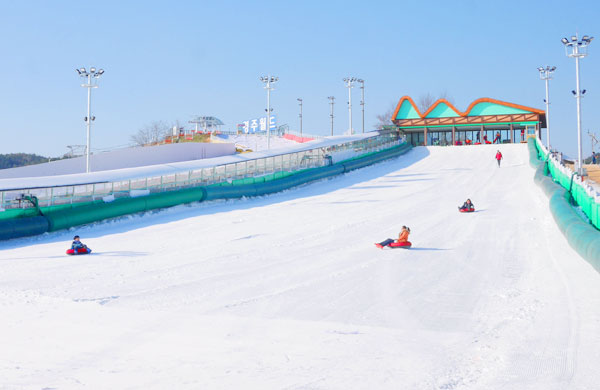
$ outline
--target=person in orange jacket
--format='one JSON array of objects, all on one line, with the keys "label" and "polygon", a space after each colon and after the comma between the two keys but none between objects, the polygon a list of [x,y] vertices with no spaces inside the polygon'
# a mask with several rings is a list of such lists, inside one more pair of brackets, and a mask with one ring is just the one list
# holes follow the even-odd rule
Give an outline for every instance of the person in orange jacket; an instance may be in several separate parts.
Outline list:
[{"label": "person in orange jacket", "polygon": [[407,226],[402,226],[402,229],[397,240],[391,239],[389,238],[379,243],[375,243],[375,244],[378,248],[382,248],[389,245],[394,242],[402,243],[404,242],[408,242],[408,237],[410,233],[410,228],[406,227]]}]

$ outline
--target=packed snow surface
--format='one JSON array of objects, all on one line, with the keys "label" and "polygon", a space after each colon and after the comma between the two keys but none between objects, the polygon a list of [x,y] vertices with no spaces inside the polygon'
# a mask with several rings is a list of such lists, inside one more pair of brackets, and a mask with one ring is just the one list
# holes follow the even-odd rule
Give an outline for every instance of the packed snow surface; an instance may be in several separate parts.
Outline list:
[{"label": "packed snow surface", "polygon": [[[401,157],[330,179],[265,197],[189,205],[0,244],[0,389],[543,389],[597,389],[600,378],[600,275],[571,249],[551,218],[546,197],[534,183],[526,145],[479,146],[463,147],[418,147]],[[410,226],[413,249],[377,249],[373,243],[397,235],[402,225]],[[95,251],[90,255],[64,256],[75,232]],[[477,212],[463,215],[456,208],[469,196]],[[493,156],[499,147],[504,155],[500,169]]]}]

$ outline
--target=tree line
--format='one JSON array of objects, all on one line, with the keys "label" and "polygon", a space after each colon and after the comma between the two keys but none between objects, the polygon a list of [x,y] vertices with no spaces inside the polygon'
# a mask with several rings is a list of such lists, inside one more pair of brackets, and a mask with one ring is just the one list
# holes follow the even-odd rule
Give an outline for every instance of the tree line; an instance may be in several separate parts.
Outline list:
[{"label": "tree line", "polygon": [[14,168],[22,166],[33,165],[47,162],[57,160],[64,158],[65,157],[55,158],[50,158],[34,154],[22,153],[13,153],[9,154],[0,154],[0,169]]}]

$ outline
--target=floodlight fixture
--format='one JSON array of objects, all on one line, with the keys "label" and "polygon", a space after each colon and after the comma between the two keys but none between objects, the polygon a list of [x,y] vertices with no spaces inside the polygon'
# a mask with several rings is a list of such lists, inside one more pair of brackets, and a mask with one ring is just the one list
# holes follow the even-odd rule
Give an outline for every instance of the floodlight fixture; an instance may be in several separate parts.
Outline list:
[{"label": "floodlight fixture", "polygon": [[300,121],[300,137],[302,137],[302,117],[303,119],[302,111],[303,99],[301,98],[297,98],[297,100],[299,103],[300,111],[299,115]]},{"label": "floodlight fixture", "polygon": [[265,82],[265,87],[264,87],[267,91],[267,110],[266,108],[267,116],[266,120],[267,124],[267,149],[270,149],[270,137],[271,117],[271,113],[272,109],[270,106],[270,91],[274,89],[271,84],[278,81],[278,77],[269,75],[265,76],[261,76],[260,79],[264,84]]},{"label": "floodlight fixture", "polygon": [[556,70],[556,66],[547,66],[543,67],[539,67],[538,70],[540,73],[540,79],[545,81],[546,93],[546,97],[544,100],[546,107],[546,121],[547,139],[546,141],[548,150],[552,149],[551,148],[550,137],[550,130],[549,107],[550,102],[549,99],[549,82],[552,78],[552,73]]},{"label": "floodlight fixture", "polygon": [[331,129],[331,136],[333,136],[333,127],[334,113],[333,108],[334,110],[334,105],[335,97],[333,96],[328,96],[327,98],[329,99],[330,103],[329,102],[330,106]]},{"label": "floodlight fixture", "polygon": [[361,83],[361,102],[360,102],[362,114],[362,133],[366,132],[365,131],[365,106],[364,89],[365,91],[364,84],[364,80],[359,78],[355,81]]},{"label": "floodlight fixture", "polygon": [[[580,58],[587,56],[587,48],[593,39],[593,38],[585,34],[581,40],[578,40],[578,35],[571,36],[571,42],[565,42],[564,38],[561,40],[564,44],[567,56],[575,58],[576,64],[576,89],[572,91],[577,100],[577,112],[578,144],[578,151],[577,172],[581,177],[583,172],[582,167],[582,156],[581,125],[581,98],[585,92],[580,89],[579,62]],[[569,52],[569,47],[572,50]]]},{"label": "floodlight fixture", "polygon": [[353,85],[357,80],[357,78],[353,77],[347,77],[342,80],[346,83],[346,87],[348,88],[349,100],[348,98],[349,119],[349,125],[348,134],[352,135],[353,134],[352,121],[352,108],[351,91],[352,87],[353,89]]},{"label": "floodlight fixture", "polygon": [[105,71],[101,69],[97,72],[95,67],[90,67],[90,72],[88,73],[84,67],[77,69],[79,76],[86,79],[86,83],[80,85],[88,89],[87,110],[87,115],[84,119],[86,123],[87,136],[86,151],[86,173],[91,172],[90,161],[91,130],[91,122],[95,120],[95,116],[91,115],[91,90],[98,87],[97,81],[92,82],[92,76],[97,80]]}]

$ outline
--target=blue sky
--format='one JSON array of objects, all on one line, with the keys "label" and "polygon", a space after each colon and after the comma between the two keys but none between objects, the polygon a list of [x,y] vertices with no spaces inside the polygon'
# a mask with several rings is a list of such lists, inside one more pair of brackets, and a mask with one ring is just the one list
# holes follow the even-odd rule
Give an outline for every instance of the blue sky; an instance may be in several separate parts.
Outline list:
[{"label": "blue sky", "polygon": [[[577,155],[576,103],[570,91],[575,88],[575,61],[567,57],[560,38],[577,32],[599,37],[589,46],[589,55],[581,61],[581,88],[588,90],[582,103],[584,153],[591,151],[587,129],[600,135],[600,78],[598,72],[600,61],[600,6],[595,2],[457,1],[453,2],[355,1],[279,1],[267,2],[229,1],[59,2],[2,2],[0,16],[0,130],[2,134],[0,153],[27,152],[56,157],[67,152],[66,145],[85,144],[86,93],[74,68],[93,65],[106,71],[92,97],[95,121],[92,133],[92,150],[129,144],[129,137],[150,121],[187,122],[194,115],[214,115],[226,123],[225,129],[235,129],[236,123],[263,115],[267,96],[259,77],[268,73],[280,77],[270,98],[280,124],[285,123],[297,130],[299,126],[297,98],[303,98],[304,133],[328,134],[330,130],[328,96],[335,95],[335,133],[340,134],[348,128],[347,91],[341,78],[353,76],[365,79],[366,129],[374,128],[376,115],[384,113],[405,94],[417,99],[420,95],[447,93],[460,111],[477,98],[488,97],[544,109],[545,88],[536,68],[545,65],[558,66],[550,86],[552,143],[569,155]],[[360,129],[360,88],[353,89],[353,128]]]}]

